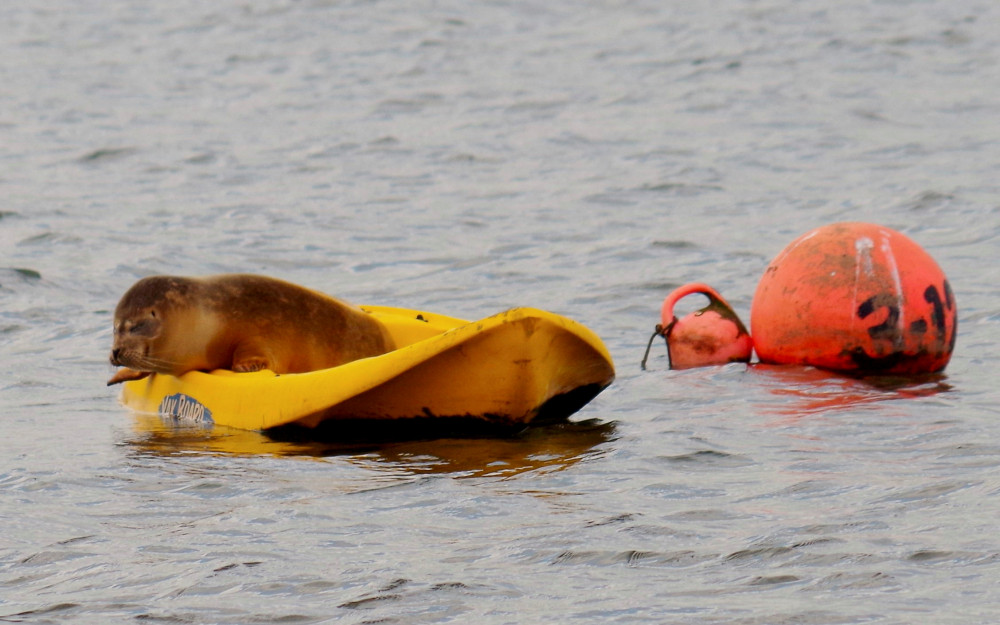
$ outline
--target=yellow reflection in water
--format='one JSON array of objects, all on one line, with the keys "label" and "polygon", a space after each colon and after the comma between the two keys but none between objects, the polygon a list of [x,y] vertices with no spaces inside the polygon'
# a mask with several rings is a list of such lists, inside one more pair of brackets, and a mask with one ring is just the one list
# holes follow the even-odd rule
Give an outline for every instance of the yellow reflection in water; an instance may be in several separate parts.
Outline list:
[{"label": "yellow reflection in water", "polygon": [[614,439],[615,423],[595,420],[561,423],[530,428],[511,436],[452,438],[382,442],[370,441],[345,443],[313,440],[277,440],[262,433],[222,427],[207,427],[179,425],[158,416],[135,414],[134,435],[126,443],[138,453],[174,456],[185,454],[295,456],[316,458],[338,456],[351,462],[377,469],[390,469],[411,474],[455,474],[459,476],[512,476],[531,471],[559,471],[584,459],[602,454],[600,446]]}]

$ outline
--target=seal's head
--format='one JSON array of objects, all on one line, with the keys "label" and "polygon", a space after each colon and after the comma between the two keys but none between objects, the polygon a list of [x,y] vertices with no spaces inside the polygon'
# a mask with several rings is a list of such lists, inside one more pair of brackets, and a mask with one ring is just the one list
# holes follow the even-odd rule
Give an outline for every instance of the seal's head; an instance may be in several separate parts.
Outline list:
[{"label": "seal's head", "polygon": [[178,371],[178,364],[191,359],[184,348],[187,341],[179,340],[175,328],[186,321],[187,313],[191,311],[190,296],[197,283],[189,279],[166,276],[152,276],[139,281],[126,292],[117,305],[114,316],[113,339],[110,361],[112,365],[127,367],[135,371],[173,374]]}]

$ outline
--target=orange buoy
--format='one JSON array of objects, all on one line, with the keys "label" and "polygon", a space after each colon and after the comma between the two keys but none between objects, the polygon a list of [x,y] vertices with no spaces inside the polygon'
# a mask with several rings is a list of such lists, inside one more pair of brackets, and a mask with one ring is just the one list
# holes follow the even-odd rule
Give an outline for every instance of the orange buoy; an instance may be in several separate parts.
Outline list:
[{"label": "orange buoy", "polygon": [[[744,325],[726,301],[710,286],[699,283],[691,283],[682,286],[670,293],[663,302],[661,314],[661,325],[657,326],[657,333],[665,337],[671,369],[679,369],[736,362],[749,362],[752,352],[752,341]],[[684,297],[694,293],[700,293],[708,297],[709,305],[678,320],[673,311],[675,304]]]},{"label": "orange buoy", "polygon": [[955,345],[958,307],[946,277],[933,258],[907,236],[889,228],[869,223],[847,222],[818,227],[795,240],[773,259],[759,282],[751,307],[751,330],[760,362],[779,364],[805,364],[843,372],[905,374],[929,373],[945,369]]}]

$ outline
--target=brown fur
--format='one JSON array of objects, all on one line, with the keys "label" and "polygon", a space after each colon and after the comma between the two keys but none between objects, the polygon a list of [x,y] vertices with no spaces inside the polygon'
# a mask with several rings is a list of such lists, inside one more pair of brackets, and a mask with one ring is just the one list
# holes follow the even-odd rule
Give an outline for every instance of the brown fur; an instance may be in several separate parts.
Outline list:
[{"label": "brown fur", "polygon": [[113,365],[126,367],[115,374],[107,384],[142,378],[152,372],[178,376],[193,370],[227,369],[244,372],[268,369],[278,373],[297,373],[333,367],[353,360],[382,354],[395,348],[390,335],[379,321],[361,309],[336,299],[284,281],[257,275],[233,274],[198,278],[151,276],[139,281],[125,293],[115,310],[113,347],[110,360]]}]

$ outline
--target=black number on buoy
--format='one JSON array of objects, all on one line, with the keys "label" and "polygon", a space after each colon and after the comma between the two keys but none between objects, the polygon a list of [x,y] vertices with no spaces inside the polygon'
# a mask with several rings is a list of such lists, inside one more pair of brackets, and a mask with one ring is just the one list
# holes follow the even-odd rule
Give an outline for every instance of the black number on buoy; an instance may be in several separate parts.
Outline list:
[{"label": "black number on buoy", "polygon": [[[931,322],[937,330],[939,335],[943,337],[947,331],[945,315],[945,306],[941,299],[940,294],[935,286],[931,285],[924,292],[924,298],[926,302],[932,305]],[[946,293],[946,299],[949,299]]]},{"label": "black number on buoy", "polygon": [[903,338],[898,325],[900,313],[896,298],[887,294],[880,294],[869,298],[859,305],[856,313],[861,320],[866,318],[879,308],[886,308],[888,312],[885,320],[878,325],[868,328],[867,332],[872,339],[890,340],[895,344],[901,343]]}]

